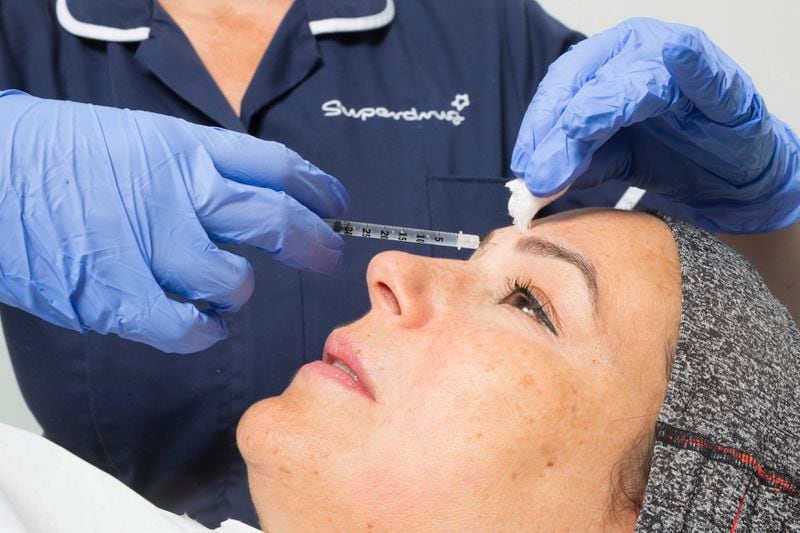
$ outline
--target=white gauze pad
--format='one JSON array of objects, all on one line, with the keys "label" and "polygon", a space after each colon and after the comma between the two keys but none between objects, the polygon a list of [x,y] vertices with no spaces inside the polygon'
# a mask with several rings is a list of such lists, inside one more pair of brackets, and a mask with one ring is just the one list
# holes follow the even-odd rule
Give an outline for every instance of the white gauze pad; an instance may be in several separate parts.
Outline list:
[{"label": "white gauze pad", "polygon": [[553,201],[557,199],[567,192],[568,187],[556,194],[548,197],[542,198],[535,197],[528,189],[524,181],[518,178],[508,182],[504,185],[512,192],[508,202],[508,211],[513,220],[515,227],[522,233],[527,232],[529,226],[537,212]]}]

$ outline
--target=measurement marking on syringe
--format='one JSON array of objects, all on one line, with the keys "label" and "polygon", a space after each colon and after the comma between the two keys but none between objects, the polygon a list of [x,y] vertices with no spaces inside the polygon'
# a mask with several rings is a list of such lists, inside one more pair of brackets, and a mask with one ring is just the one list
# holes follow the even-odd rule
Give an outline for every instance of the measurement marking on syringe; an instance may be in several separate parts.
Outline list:
[{"label": "measurement marking on syringe", "polygon": [[413,243],[455,247],[459,249],[464,248],[476,249],[481,244],[478,236],[469,234],[438,231],[352,221],[327,219],[326,221],[336,233],[347,236],[379,239]]}]

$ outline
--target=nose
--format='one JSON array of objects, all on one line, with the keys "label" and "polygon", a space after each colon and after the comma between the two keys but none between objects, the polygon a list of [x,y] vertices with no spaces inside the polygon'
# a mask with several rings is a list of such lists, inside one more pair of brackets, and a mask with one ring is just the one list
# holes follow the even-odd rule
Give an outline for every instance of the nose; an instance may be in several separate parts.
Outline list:
[{"label": "nose", "polygon": [[402,327],[413,329],[422,327],[431,319],[434,310],[433,291],[433,284],[435,272],[431,265],[435,260],[400,252],[386,252],[376,255],[370,262],[367,271],[367,280],[370,299],[373,311],[386,315],[390,319],[395,321]]}]

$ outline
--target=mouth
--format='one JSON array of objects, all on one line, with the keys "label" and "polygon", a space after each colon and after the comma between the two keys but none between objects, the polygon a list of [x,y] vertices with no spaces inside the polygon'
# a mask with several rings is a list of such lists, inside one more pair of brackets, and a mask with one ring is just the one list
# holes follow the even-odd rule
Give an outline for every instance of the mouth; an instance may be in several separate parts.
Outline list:
[{"label": "mouth", "polygon": [[342,370],[350,376],[355,382],[361,382],[357,375],[348,365],[343,362],[339,360],[333,359],[328,363],[333,366]]},{"label": "mouth", "polygon": [[375,402],[375,397],[369,376],[358,355],[358,350],[349,337],[340,330],[335,330],[328,337],[323,350],[323,362],[332,367],[349,381],[343,382],[357,391],[361,392]]}]

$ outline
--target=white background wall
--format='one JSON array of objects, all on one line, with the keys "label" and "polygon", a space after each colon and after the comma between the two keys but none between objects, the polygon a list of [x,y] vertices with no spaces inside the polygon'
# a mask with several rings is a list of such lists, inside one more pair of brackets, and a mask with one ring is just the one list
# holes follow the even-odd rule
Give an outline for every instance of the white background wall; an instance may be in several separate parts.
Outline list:
[{"label": "white background wall", "polygon": [[[554,16],[569,26],[588,34],[593,34],[632,16],[646,16],[702,27],[710,37],[751,75],[765,99],[770,110],[792,126],[796,131],[800,131],[800,73],[800,2],[793,0],[767,0],[760,2],[740,0],[540,0],[541,4]],[[38,426],[21,399],[8,358],[4,343],[0,342],[0,421],[38,431]]]},{"label": "white background wall", "polygon": [[568,26],[589,35],[599,32],[631,17],[642,16],[701,27],[714,42],[749,73],[765,100],[770,111],[792,126],[796,132],[800,130],[800,73],[800,3],[795,0],[766,0],[759,2],[740,0],[539,0],[540,4],[551,14]]}]

